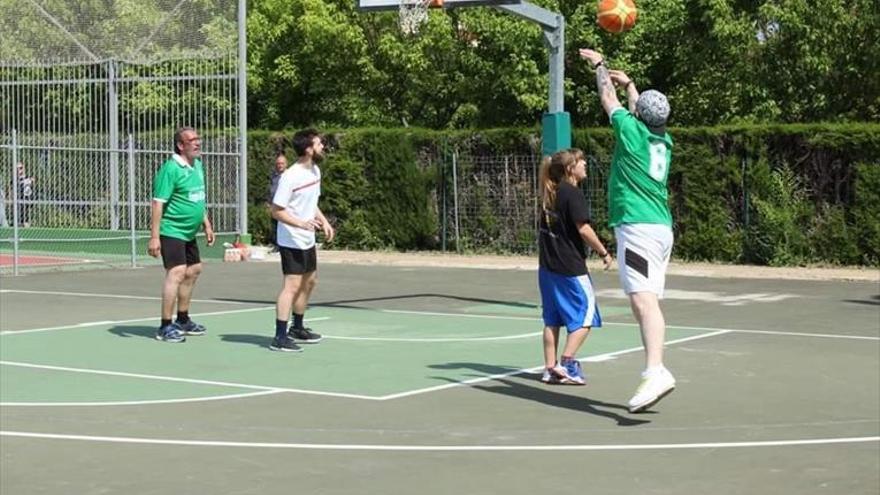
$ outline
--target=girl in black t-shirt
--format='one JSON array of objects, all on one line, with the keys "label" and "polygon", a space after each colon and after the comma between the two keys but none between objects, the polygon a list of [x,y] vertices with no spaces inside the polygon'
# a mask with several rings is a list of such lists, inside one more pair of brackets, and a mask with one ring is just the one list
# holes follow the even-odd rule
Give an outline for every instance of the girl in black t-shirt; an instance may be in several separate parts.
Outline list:
[{"label": "girl in black t-shirt", "polygon": [[[601,327],[601,319],[591,281],[585,262],[587,245],[601,256],[606,270],[611,266],[613,260],[609,252],[598,238],[591,226],[585,199],[578,185],[586,176],[586,164],[584,153],[576,148],[555,153],[543,160],[539,177],[542,199],[539,240],[539,284],[542,300],[544,328],[543,339],[545,366],[542,381],[546,383],[585,384],[585,379],[579,362],[574,357],[593,327]],[[564,325],[568,333],[561,359],[557,361],[559,330]]]}]

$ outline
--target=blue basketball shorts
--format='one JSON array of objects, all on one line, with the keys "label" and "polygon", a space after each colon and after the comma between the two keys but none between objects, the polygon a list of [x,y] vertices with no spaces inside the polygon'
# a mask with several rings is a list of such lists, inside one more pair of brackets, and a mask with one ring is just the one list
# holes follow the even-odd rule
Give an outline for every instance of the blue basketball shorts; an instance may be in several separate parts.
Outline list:
[{"label": "blue basketball shorts", "polygon": [[602,321],[591,280],[588,274],[577,276],[564,276],[539,267],[539,285],[543,309],[542,315],[545,326],[558,327],[565,326],[569,334],[584,327],[602,327]]}]

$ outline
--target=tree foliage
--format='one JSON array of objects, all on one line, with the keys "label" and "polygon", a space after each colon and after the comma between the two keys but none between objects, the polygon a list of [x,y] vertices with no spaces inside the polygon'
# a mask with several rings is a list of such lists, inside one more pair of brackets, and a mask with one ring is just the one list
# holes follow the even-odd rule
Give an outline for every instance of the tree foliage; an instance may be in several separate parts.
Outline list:
[{"label": "tree foliage", "polygon": [[[433,10],[418,36],[405,36],[397,27],[397,12],[358,12],[355,0],[250,0],[248,8],[249,126],[277,128],[311,125],[343,127],[411,125],[432,128],[463,128],[535,125],[547,107],[548,55],[538,26],[489,7]],[[563,14],[566,20],[566,60],[565,105],[577,127],[607,124],[599,104],[592,72],[577,56],[578,47],[594,47],[606,55],[610,66],[627,71],[642,89],[654,87],[670,95],[675,126],[760,122],[876,121],[880,116],[880,1],[866,0],[638,0],[639,18],[634,29],[620,36],[603,32],[595,24],[596,2],[579,0],[530,0],[544,8]],[[235,0],[0,0],[0,61],[84,57],[80,44],[100,58],[134,58],[144,55],[175,58],[201,50],[235,50]]]},{"label": "tree foliage", "polygon": [[[274,127],[316,124],[340,126],[413,125],[435,128],[486,127],[535,124],[548,103],[548,56],[538,27],[492,8],[469,8],[433,12],[417,37],[403,36],[396,27],[396,13],[357,13],[354,0],[253,0],[249,20],[252,125]],[[710,125],[722,123],[836,121],[868,121],[880,118],[880,4],[874,0],[640,0],[640,16],[634,29],[622,35],[605,34],[595,26],[595,3],[571,0],[533,0],[537,4],[566,16],[566,106],[576,126],[604,125],[606,121],[596,97],[592,71],[576,57],[577,47],[594,46],[606,55],[611,66],[627,71],[642,88],[656,87],[671,96],[675,125]]]}]

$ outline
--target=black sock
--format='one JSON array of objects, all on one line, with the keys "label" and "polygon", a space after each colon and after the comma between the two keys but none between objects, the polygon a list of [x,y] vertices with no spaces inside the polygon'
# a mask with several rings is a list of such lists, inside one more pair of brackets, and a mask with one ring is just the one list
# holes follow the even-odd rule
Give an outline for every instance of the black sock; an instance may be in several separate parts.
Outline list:
[{"label": "black sock", "polygon": [[300,329],[304,328],[303,325],[304,314],[299,314],[293,313],[293,325],[292,323],[293,328]]},{"label": "black sock", "polygon": [[169,319],[161,319],[160,327],[164,327],[171,324],[173,320]]},{"label": "black sock", "polygon": [[177,314],[177,322],[182,323],[186,323],[190,320],[189,319],[188,311],[178,311]]},{"label": "black sock", "polygon": [[283,339],[287,334],[287,330],[288,322],[284,320],[276,320],[276,331],[275,335],[276,339]]}]

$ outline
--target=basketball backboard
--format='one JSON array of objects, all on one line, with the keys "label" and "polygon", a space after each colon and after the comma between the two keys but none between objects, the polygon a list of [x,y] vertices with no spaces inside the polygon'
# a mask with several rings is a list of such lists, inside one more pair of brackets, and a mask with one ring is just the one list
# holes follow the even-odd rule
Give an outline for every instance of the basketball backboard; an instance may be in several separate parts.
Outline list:
[{"label": "basketball backboard", "polygon": [[[444,0],[443,7],[447,9],[452,8],[503,5],[517,4],[521,3],[521,0]],[[358,0],[358,9],[364,11],[399,10],[401,4],[400,0]]]}]

